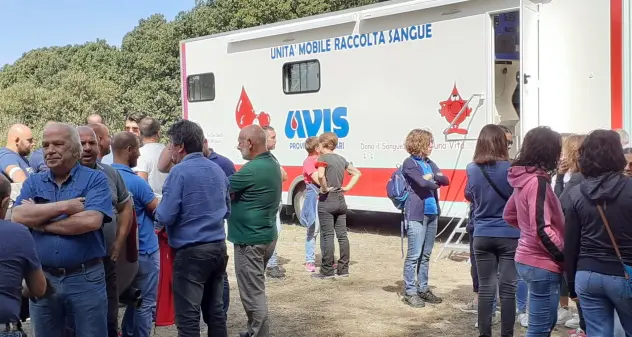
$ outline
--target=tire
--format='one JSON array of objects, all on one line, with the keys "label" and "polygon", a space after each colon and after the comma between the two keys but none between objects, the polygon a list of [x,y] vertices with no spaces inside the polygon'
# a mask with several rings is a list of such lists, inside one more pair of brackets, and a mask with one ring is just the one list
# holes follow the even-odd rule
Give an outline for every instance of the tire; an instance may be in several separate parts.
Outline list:
[{"label": "tire", "polygon": [[305,199],[305,196],[306,188],[304,183],[300,183],[295,187],[293,197],[292,204],[294,212],[294,214],[297,224],[303,226],[300,222],[300,216]]}]

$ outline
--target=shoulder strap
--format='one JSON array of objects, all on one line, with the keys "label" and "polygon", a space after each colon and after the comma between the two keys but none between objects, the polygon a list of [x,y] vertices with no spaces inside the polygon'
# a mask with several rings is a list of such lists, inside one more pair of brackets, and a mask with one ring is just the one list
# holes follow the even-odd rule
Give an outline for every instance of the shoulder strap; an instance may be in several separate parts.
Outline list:
[{"label": "shoulder strap", "polygon": [[509,197],[507,196],[498,188],[484,168],[483,168],[481,164],[476,164],[489,184],[494,190],[504,201],[508,201]]},{"label": "shoulder strap", "polygon": [[621,263],[623,263],[622,257],[615,239],[613,234],[610,228],[609,223],[601,206],[601,205],[597,204],[597,208],[607,231],[616,253]]}]

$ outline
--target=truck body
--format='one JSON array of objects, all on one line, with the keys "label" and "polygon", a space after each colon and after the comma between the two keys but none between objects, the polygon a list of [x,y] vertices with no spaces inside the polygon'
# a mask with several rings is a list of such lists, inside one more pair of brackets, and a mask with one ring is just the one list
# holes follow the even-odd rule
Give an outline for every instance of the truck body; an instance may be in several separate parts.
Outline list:
[{"label": "truck body", "polygon": [[211,148],[234,161],[238,167],[245,163],[236,147],[240,129],[251,124],[272,126],[277,131],[277,146],[273,152],[290,177],[283,185],[283,203],[300,212],[303,191],[302,164],[307,155],[304,146],[305,138],[330,131],[337,134],[340,142],[337,151],[362,172],[361,180],[346,196],[349,209],[388,212],[398,212],[386,195],[386,184],[394,170],[408,156],[403,141],[411,129],[422,128],[433,131],[434,145],[431,157],[452,183],[439,191],[443,216],[466,217],[467,207],[463,193],[466,181],[465,167],[471,161],[480,128],[489,123],[506,125],[514,132],[513,156],[525,133],[534,127],[546,125],[559,132],[584,133],[597,128],[620,128],[623,122],[621,0],[413,0],[395,1],[183,41],[181,47],[183,117],[201,124]]}]

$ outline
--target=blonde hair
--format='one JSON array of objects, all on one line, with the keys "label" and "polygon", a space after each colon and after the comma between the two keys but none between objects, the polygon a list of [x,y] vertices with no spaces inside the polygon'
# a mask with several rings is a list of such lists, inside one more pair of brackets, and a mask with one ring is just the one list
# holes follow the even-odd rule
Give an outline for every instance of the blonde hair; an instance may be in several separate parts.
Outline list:
[{"label": "blonde hair", "polygon": [[434,141],[434,137],[430,131],[422,129],[414,129],[409,132],[406,138],[405,143],[405,148],[408,153],[415,156],[424,156],[428,155],[428,149]]},{"label": "blonde hair", "polygon": [[315,136],[313,136],[308,138],[307,138],[305,142],[305,148],[309,155],[316,153],[319,143],[319,137]]},{"label": "blonde hair", "polygon": [[579,172],[579,149],[587,135],[576,134],[568,136],[564,141],[563,139],[562,152],[564,155],[564,159],[569,165],[569,172],[574,173]]},{"label": "blonde hair", "polygon": [[322,147],[328,149],[332,151],[334,151],[338,145],[338,137],[335,133],[331,132],[326,132],[319,136],[319,142]]}]

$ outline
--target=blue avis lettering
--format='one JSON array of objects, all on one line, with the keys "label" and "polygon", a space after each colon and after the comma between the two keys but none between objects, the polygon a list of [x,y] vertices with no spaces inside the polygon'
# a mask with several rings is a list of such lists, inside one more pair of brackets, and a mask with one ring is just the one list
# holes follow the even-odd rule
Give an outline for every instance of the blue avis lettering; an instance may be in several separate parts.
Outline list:
[{"label": "blue avis lettering", "polygon": [[349,132],[349,123],[347,119],[347,107],[339,107],[332,110],[328,109],[298,110],[293,110],[289,111],[285,127],[285,133],[288,139],[297,138],[305,138],[315,136],[325,132],[334,132],[339,138],[343,138],[347,136]]}]

